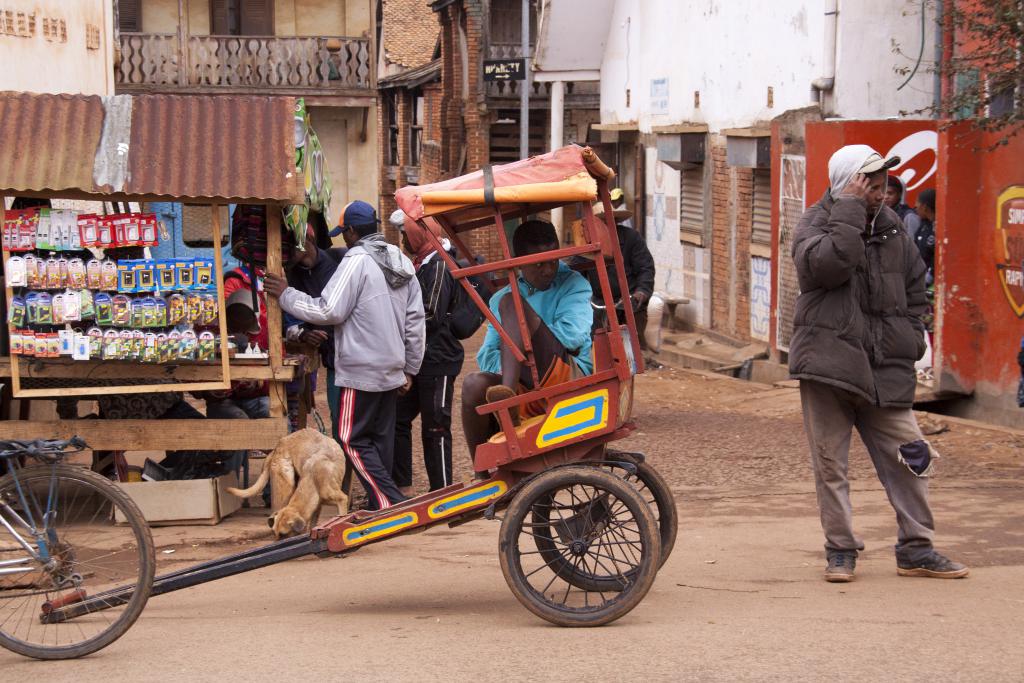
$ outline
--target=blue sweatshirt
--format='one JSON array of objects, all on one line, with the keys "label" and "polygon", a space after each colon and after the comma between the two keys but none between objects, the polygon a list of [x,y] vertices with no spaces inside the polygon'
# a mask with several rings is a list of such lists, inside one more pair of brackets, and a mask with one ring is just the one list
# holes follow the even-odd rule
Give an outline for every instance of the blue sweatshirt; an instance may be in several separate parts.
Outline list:
[{"label": "blue sweatshirt", "polygon": [[[592,374],[593,368],[591,330],[593,322],[593,310],[591,305],[592,289],[587,279],[563,263],[559,263],[558,270],[551,286],[545,290],[533,290],[521,276],[519,280],[519,289],[521,294],[565,348],[574,354],[576,363],[585,374]],[[501,374],[501,338],[492,326],[488,325],[486,336],[477,356],[480,371]],[[494,315],[501,322],[499,307],[501,299],[511,291],[507,285],[491,297],[489,304]]]}]

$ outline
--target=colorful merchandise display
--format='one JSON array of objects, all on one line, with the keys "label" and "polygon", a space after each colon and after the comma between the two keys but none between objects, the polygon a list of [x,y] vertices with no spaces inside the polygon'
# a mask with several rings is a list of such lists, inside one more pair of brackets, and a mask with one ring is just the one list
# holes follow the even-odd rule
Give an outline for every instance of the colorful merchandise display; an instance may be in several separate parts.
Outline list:
[{"label": "colorful merchandise display", "polygon": [[6,212],[3,228],[3,247],[8,254],[4,271],[13,293],[8,313],[11,354],[44,358],[70,357],[76,360],[127,360],[148,363],[216,360],[219,338],[211,329],[219,320],[213,259],[95,259],[89,249],[152,246],[157,244],[157,222],[152,214],[123,214],[102,217],[46,208]]}]

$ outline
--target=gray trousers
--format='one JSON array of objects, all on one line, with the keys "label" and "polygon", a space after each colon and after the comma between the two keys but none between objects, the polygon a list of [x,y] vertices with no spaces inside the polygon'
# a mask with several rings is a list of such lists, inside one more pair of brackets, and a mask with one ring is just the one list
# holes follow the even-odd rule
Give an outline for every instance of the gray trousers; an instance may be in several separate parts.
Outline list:
[{"label": "gray trousers", "polygon": [[819,382],[801,380],[800,389],[805,428],[809,441],[822,527],[826,538],[825,548],[829,555],[840,552],[856,555],[865,545],[853,532],[848,475],[848,459],[852,430],[856,428],[869,453],[878,476],[896,513],[899,530],[895,551],[898,558],[914,562],[931,551],[934,532],[934,524],[928,501],[928,478],[918,476],[900,461],[900,446],[924,440],[912,411],[908,408],[881,408],[848,391]]}]

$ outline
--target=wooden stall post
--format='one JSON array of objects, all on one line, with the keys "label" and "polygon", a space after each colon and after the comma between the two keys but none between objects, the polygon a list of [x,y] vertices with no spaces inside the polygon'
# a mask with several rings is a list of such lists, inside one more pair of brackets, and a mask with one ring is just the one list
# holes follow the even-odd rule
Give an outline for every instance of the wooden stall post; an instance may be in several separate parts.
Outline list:
[{"label": "wooden stall post", "polygon": [[[281,245],[281,225],[282,221],[281,206],[274,204],[269,204],[266,211],[267,219],[267,273],[283,276]],[[282,364],[283,344],[281,336],[282,322],[282,315],[279,302],[272,297],[267,297],[268,347],[268,356],[271,369],[276,371]],[[269,414],[271,418],[285,416],[287,412],[287,400],[284,383],[271,382]]]},{"label": "wooden stall post", "polygon": [[[8,315],[11,310],[13,291],[9,283],[9,273],[6,272],[6,265],[8,260],[9,254],[5,247],[2,252],[2,256],[5,268],[4,277],[6,304],[6,308]],[[0,195],[0,229],[4,228],[6,224],[6,196]],[[17,372],[13,372],[11,376],[12,391],[13,395],[20,393],[20,378]],[[8,356],[10,356],[12,365],[16,365],[18,361],[16,356],[11,353],[9,344]],[[4,321],[8,331],[8,338],[10,338],[11,326]]]},{"label": "wooden stall post", "polygon": [[224,294],[224,276],[219,205],[213,204],[211,208],[211,222],[213,235],[215,274],[218,304],[220,345],[222,376],[226,382],[230,382],[231,369],[230,364],[229,345],[226,316],[226,306]]}]

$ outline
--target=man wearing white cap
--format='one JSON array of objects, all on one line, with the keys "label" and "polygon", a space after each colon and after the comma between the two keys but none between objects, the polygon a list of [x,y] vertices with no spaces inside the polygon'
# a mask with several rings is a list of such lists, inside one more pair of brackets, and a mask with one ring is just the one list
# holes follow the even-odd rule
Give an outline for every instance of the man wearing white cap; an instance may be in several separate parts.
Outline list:
[{"label": "man wearing white cap", "polygon": [[923,437],[912,411],[916,379],[914,364],[925,352],[923,316],[927,309],[924,262],[893,210],[883,204],[887,170],[900,163],[898,157],[886,159],[866,145],[849,145],[838,150],[829,161],[830,188],[821,200],[807,210],[796,228],[792,251],[800,284],[789,356],[790,376],[799,379],[805,426],[809,442],[828,563],[824,578],[831,582],[851,582],[857,557],[864,544],[853,532],[847,468],[852,429],[856,427],[896,513],[899,531],[895,549],[898,575],[961,579],[968,574],[968,568],[937,553],[933,548],[934,524],[928,501],[928,479],[936,453]]}]

